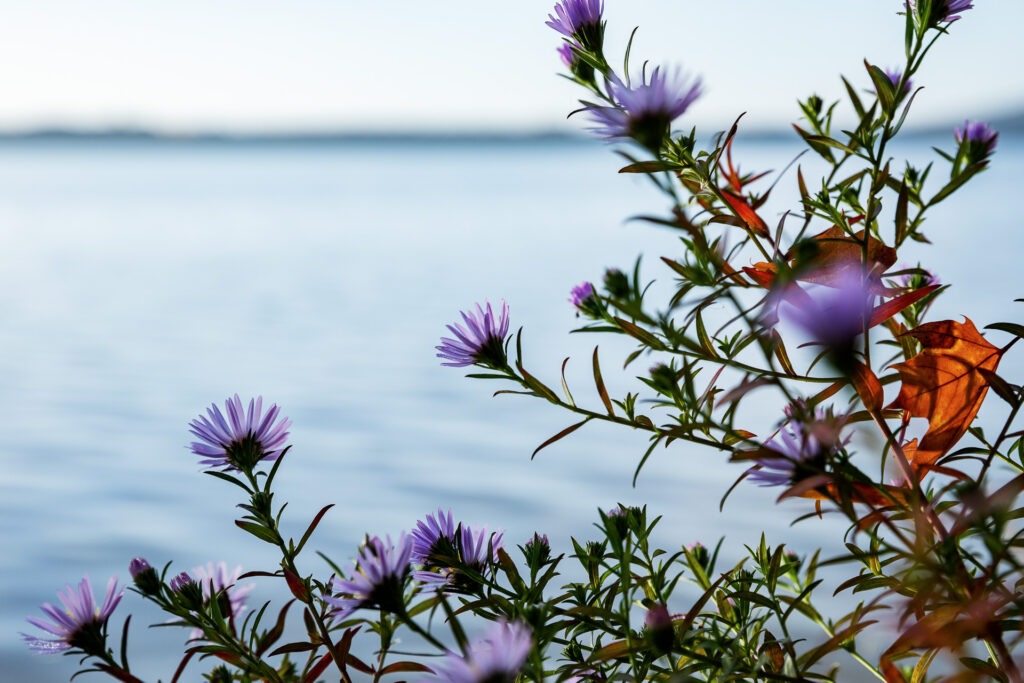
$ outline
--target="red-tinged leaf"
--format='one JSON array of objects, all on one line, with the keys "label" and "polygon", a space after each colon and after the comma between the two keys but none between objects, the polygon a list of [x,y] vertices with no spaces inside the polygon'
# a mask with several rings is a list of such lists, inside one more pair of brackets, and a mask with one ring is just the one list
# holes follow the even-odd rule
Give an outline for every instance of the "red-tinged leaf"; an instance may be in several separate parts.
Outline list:
[{"label": "red-tinged leaf", "polygon": [[866,409],[873,413],[881,410],[884,397],[881,384],[877,377],[871,369],[862,363],[856,363],[850,374],[851,379],[858,394]]},{"label": "red-tinged leaf", "polygon": [[847,384],[843,381],[837,381],[824,389],[809,400],[810,404],[816,405],[838,393]]},{"label": "red-tinged leaf", "polygon": [[924,417],[930,425],[924,436],[908,456],[911,463],[919,467],[931,465],[952,448],[968,430],[982,404],[988,388],[988,382],[982,370],[995,373],[1001,352],[981,335],[971,321],[965,318],[965,322],[945,321],[924,324],[906,333],[921,342],[922,351],[908,361],[893,366],[902,380],[901,392],[889,407],[903,410],[906,417]]},{"label": "red-tinged leaf", "polygon": [[[864,504],[874,507],[887,507],[906,504],[906,490],[900,487],[876,484],[865,484],[857,482],[849,484],[846,492],[852,502]],[[840,498],[838,487],[834,483],[830,482],[822,486],[803,490],[798,493],[791,493],[793,489],[785,493],[789,497],[796,495],[812,500],[819,501],[827,500],[834,501]]]},{"label": "red-tinged leaf", "polygon": [[927,286],[902,295],[892,299],[874,308],[869,319],[868,326],[873,327],[885,322],[906,308],[916,303],[941,287],[942,286],[937,284]]},{"label": "red-tinged leaf", "polygon": [[770,237],[770,232],[767,225],[764,221],[747,202],[744,198],[735,194],[728,190],[724,189],[721,192],[723,198],[740,219],[743,220],[746,226],[757,234],[763,237]]},{"label": "red-tinged leaf", "polygon": [[325,506],[319,511],[305,531],[296,549],[296,555],[300,551],[314,531],[324,516],[334,505],[333,503]]},{"label": "red-tinged leaf", "polygon": [[284,569],[284,574],[289,590],[295,598],[304,603],[309,603],[310,599],[309,592],[303,580],[296,574],[287,569]]},{"label": "red-tinged leaf", "polygon": [[749,392],[760,387],[774,385],[778,383],[775,379],[769,378],[759,378],[749,381],[745,376],[741,383],[726,393],[718,399],[716,406],[720,407],[727,404],[732,403],[742,398]]},{"label": "red-tinged leaf", "polygon": [[290,643],[277,648],[268,655],[271,656],[278,656],[283,654],[303,652],[307,652],[315,649],[320,646],[307,642],[296,642],[294,643]]},{"label": "red-tinged leaf", "polygon": [[142,681],[130,673],[121,669],[105,664],[96,664],[96,667],[110,676],[124,683],[142,683]]},{"label": "red-tinged leaf", "polygon": [[[883,273],[897,261],[896,251],[879,240],[869,235],[865,246],[863,229],[851,237],[840,226],[833,226],[811,238],[818,244],[818,252],[808,262],[799,264],[800,269],[797,278],[803,281],[829,286],[836,286],[845,281],[851,271],[862,274],[865,270],[876,273]],[[792,255],[787,253],[787,258],[792,259]],[[856,222],[856,217],[849,222]]]},{"label": "red-tinged leaf", "polygon": [[404,672],[429,673],[434,673],[432,669],[420,663],[408,661],[401,661],[390,664],[380,671],[380,675]]},{"label": "red-tinged leaf", "polygon": [[883,657],[880,662],[880,670],[885,678],[886,683],[907,683],[905,678],[897,666],[887,657]]},{"label": "red-tinged leaf", "polygon": [[776,275],[777,269],[775,265],[767,262],[758,262],[752,267],[743,267],[742,271],[750,277],[757,284],[766,289],[770,289],[774,282]]},{"label": "red-tinged leaf", "polygon": [[272,645],[279,640],[285,627],[287,612],[295,600],[289,600],[280,611],[278,618],[274,626],[261,637],[255,651],[257,655],[261,655]]},{"label": "red-tinged leaf", "polygon": [[237,666],[241,662],[241,658],[238,654],[222,650],[214,651],[213,653],[216,657],[228,663]]},{"label": "red-tinged leaf", "polygon": [[171,680],[171,683],[177,683],[189,662],[198,651],[194,649],[190,649],[186,651],[185,655],[179,664],[174,673]]},{"label": "red-tinged leaf", "polygon": [[537,455],[541,450],[574,432],[592,419],[591,417],[588,417],[583,420],[568,427],[551,437],[538,446],[531,455],[531,459]]},{"label": "red-tinged leaf", "polygon": [[330,652],[328,652],[321,657],[309,670],[304,678],[304,683],[314,683],[325,670],[329,667],[332,662],[332,656]]}]

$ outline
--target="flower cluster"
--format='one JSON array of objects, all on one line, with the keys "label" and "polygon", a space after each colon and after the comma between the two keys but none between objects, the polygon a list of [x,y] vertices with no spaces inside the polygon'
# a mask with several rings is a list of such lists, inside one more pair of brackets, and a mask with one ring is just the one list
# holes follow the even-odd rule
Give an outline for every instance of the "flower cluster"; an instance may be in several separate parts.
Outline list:
[{"label": "flower cluster", "polygon": [[486,526],[471,526],[463,524],[455,524],[451,511],[438,510],[437,517],[429,513],[412,533],[414,546],[413,559],[421,565],[422,569],[415,572],[415,577],[426,587],[439,591],[472,593],[478,591],[480,584],[478,578],[496,562],[498,552],[502,547],[503,532],[490,532]]}]

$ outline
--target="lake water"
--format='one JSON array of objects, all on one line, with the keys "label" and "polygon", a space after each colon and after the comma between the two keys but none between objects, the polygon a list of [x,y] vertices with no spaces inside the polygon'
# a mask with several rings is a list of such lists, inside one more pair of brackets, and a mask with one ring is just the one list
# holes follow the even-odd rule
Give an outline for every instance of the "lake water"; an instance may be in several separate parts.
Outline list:
[{"label": "lake water", "polygon": [[[646,442],[643,436],[593,424],[529,460],[535,446],[574,420],[535,400],[491,394],[502,386],[463,378],[459,370],[440,367],[434,349],[446,323],[476,301],[507,299],[515,328],[523,326],[527,368],[556,385],[560,360],[570,355],[569,375],[577,401],[598,405],[586,374],[593,345],[600,342],[610,391],[621,396],[650,363],[617,372],[628,343],[568,333],[578,323],[567,300],[570,287],[614,265],[627,270],[642,251],[650,278],[671,279],[656,257],[679,252],[673,234],[626,218],[665,210],[661,198],[638,178],[616,174],[621,161],[604,145],[563,142],[466,146],[383,144],[310,147],[126,144],[9,144],[0,146],[0,409],[4,438],[0,448],[0,522],[6,551],[0,555],[0,668],[6,681],[65,681],[74,669],[71,659],[30,655],[16,634],[57,589],[87,573],[101,586],[114,573],[127,581],[127,561],[139,555],[182,571],[214,559],[264,569],[274,558],[231,524],[238,500],[230,486],[202,474],[188,448],[187,421],[230,394],[263,395],[293,420],[291,454],[279,477],[280,499],[291,501],[284,522],[296,536],[322,504],[336,503],[311,545],[346,564],[365,532],[396,534],[439,506],[451,507],[458,518],[506,529],[506,543],[521,543],[535,530],[546,531],[558,551],[570,550],[568,537],[589,538],[597,506],[646,503],[664,518],[658,539],[668,547],[726,536],[726,557],[736,558],[761,535],[805,549],[837,543],[845,526],[826,519],[789,526],[805,503],[774,504],[775,493],[743,484],[719,513],[718,500],[742,469],[718,453],[678,443],[656,453],[633,489],[630,477]],[[999,320],[1020,320],[1018,210],[1012,205],[1024,167],[1024,143],[1004,138],[991,170],[936,210],[926,226],[935,247],[916,246],[905,260],[920,259],[954,286],[936,307],[934,319],[969,314],[980,326]],[[117,614],[134,613],[135,670],[146,679],[169,678],[184,633],[143,627],[158,618],[128,594]],[[736,149],[747,169],[783,168],[795,150],[786,144],[752,143]],[[895,153],[926,157],[931,140],[912,140]],[[263,582],[250,600],[279,599],[280,587]],[[1020,383],[1021,363],[1007,359],[1004,375]],[[312,553],[301,566],[317,572],[323,567]]]}]

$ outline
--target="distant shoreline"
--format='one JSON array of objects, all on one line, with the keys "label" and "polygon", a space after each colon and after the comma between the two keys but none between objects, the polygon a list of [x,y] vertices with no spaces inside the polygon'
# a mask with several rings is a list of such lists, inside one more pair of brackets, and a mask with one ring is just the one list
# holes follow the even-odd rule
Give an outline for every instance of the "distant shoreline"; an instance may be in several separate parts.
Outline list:
[{"label": "distant shoreline", "polygon": [[[447,146],[565,144],[595,144],[595,139],[583,133],[556,130],[523,131],[466,132],[401,131],[395,132],[361,131],[266,133],[236,133],[215,131],[191,133],[167,133],[143,129],[80,129],[55,127],[23,131],[0,131],[0,143],[140,144],[198,145],[337,146],[385,145],[442,145]],[[773,142],[796,142],[800,140],[790,128],[741,130],[740,137],[750,141]],[[905,130],[902,135],[906,137],[932,137],[951,134],[949,128],[931,127]],[[993,121],[993,127],[1004,135],[1014,135],[1024,132],[1024,126],[1020,120]]]}]

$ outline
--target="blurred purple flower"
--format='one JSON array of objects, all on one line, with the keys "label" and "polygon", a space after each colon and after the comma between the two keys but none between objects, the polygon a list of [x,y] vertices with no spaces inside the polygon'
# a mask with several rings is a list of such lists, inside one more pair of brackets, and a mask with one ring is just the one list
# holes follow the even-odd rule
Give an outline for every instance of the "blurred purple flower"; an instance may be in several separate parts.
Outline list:
[{"label": "blurred purple flower", "polygon": [[207,409],[207,416],[201,415],[190,423],[190,432],[201,441],[191,443],[191,451],[201,457],[200,465],[229,470],[249,470],[262,460],[274,461],[281,456],[288,434],[291,420],[282,418],[276,422],[280,409],[275,403],[263,416],[262,412],[262,397],[251,400],[247,411],[236,393],[225,402],[227,420],[215,403]]},{"label": "blurred purple flower", "polygon": [[603,12],[603,0],[563,0],[554,6],[554,15],[549,14],[546,24],[566,37],[576,39],[587,49],[597,51],[601,49],[603,30],[602,16]]},{"label": "blurred purple flower", "polygon": [[137,580],[140,575],[148,570],[152,570],[152,568],[148,561],[140,557],[136,557],[131,560],[129,566],[129,571],[133,580]]},{"label": "blurred purple flower", "polygon": [[451,651],[434,669],[434,676],[426,680],[433,681],[445,681],[449,683],[513,683],[517,678],[532,648],[532,636],[528,626],[520,622],[508,622],[500,619],[492,624],[482,639],[470,646],[464,656]]},{"label": "blurred purple flower", "polygon": [[576,62],[576,54],[571,44],[567,42],[564,42],[556,49],[564,65],[571,70]]},{"label": "blurred purple flower", "polygon": [[497,561],[499,549],[503,548],[503,532],[490,532],[487,526],[480,527],[458,524],[450,547],[439,553],[429,555],[423,563],[423,570],[414,572],[415,578],[419,580],[427,587],[442,591],[465,592],[473,592],[480,586],[474,575],[483,573]]},{"label": "blurred purple flower", "polygon": [[[911,272],[900,275],[892,280],[897,287],[917,289],[942,283],[940,278],[934,273],[917,265],[916,272]],[[902,269],[907,269],[910,267],[906,267]]]},{"label": "blurred purple flower", "polygon": [[608,92],[616,106],[607,106],[584,103],[587,112],[596,126],[590,130],[610,140],[631,138],[652,151],[659,150],[665,138],[669,134],[671,123],[685,112],[701,93],[700,78],[689,83],[678,70],[668,75],[657,66],[652,71],[648,80],[629,86],[613,75],[608,82]]},{"label": "blurred purple flower", "polygon": [[[930,17],[921,17],[928,22],[929,26],[936,26],[941,23],[952,22],[957,21],[962,13],[973,8],[973,0],[932,0],[931,6]],[[910,10],[917,13],[917,4],[916,0],[907,0]]]},{"label": "blurred purple flower", "polygon": [[504,299],[496,317],[489,302],[485,302],[486,309],[477,304],[475,312],[461,312],[466,328],[456,323],[448,325],[447,329],[454,335],[455,339],[442,337],[440,345],[436,347],[437,357],[449,360],[440,365],[451,367],[463,367],[475,364],[479,364],[501,369],[508,365],[504,345],[509,325],[509,309]]},{"label": "blurred purple flower", "polygon": [[790,486],[806,477],[823,473],[829,457],[850,443],[850,436],[843,437],[841,433],[847,419],[845,415],[836,416],[831,411],[819,408],[807,416],[801,405],[796,412],[787,409],[792,418],[762,447],[773,454],[757,458],[757,466],[747,469],[747,477],[759,486]]},{"label": "blurred purple flower", "polygon": [[783,321],[792,322],[810,336],[812,342],[838,351],[849,346],[855,338],[863,332],[872,311],[872,295],[870,282],[866,274],[857,267],[841,271],[831,286],[817,286],[810,290],[805,290],[792,283],[770,296],[766,304],[770,316],[773,308]]},{"label": "blurred purple flower", "polygon": [[170,580],[169,585],[172,591],[177,592],[181,592],[183,588],[195,583],[194,579],[186,572],[181,572]]},{"label": "blurred purple flower", "polygon": [[569,300],[575,308],[582,310],[585,302],[593,298],[595,293],[592,283],[588,282],[584,282],[572,288]]},{"label": "blurred purple flower", "polygon": [[[885,68],[884,73],[894,87],[898,86],[903,76],[902,72],[898,69],[894,68]],[[903,87],[899,94],[904,95],[912,89],[913,82],[909,78],[903,85]]]},{"label": "blurred purple flower", "polygon": [[979,161],[989,156],[994,152],[998,137],[998,133],[991,128],[986,122],[970,122],[965,120],[964,127],[955,129],[954,136],[958,145],[963,146],[966,142],[968,159],[972,162]]},{"label": "blurred purple flower", "polygon": [[333,607],[333,617],[340,621],[362,608],[376,608],[393,613],[401,613],[404,609],[404,594],[405,582],[411,571],[410,561],[413,548],[413,540],[403,532],[394,545],[388,536],[385,541],[376,536],[367,538],[359,553],[354,570],[348,578],[333,578],[331,585],[333,594],[324,596],[324,600]]},{"label": "blurred purple flower", "polygon": [[215,595],[222,593],[221,612],[231,619],[235,619],[246,610],[247,595],[255,588],[255,584],[237,585],[237,581],[242,572],[242,566],[237,566],[229,572],[226,563],[222,561],[215,564],[211,562],[193,569],[195,580],[201,587],[204,600],[208,602]]},{"label": "blurred purple flower", "polygon": [[102,605],[97,605],[94,600],[92,586],[86,575],[76,588],[70,584],[57,593],[61,603],[60,608],[45,602],[40,608],[51,621],[30,617],[26,621],[56,638],[43,638],[22,633],[23,638],[30,649],[44,653],[63,652],[73,648],[92,655],[101,655],[105,653],[105,633],[107,621],[123,596],[125,589],[118,590],[116,577],[111,578],[108,583],[105,598]]}]

